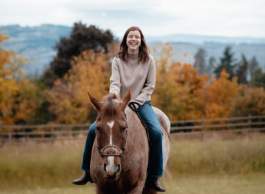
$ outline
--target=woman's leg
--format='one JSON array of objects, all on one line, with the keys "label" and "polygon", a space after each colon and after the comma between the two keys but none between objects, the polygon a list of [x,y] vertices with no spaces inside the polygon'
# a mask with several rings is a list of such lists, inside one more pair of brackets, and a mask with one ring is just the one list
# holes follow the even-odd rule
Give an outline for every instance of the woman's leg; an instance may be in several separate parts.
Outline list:
[{"label": "woman's leg", "polygon": [[157,181],[158,177],[162,176],[163,172],[163,160],[162,141],[162,137],[163,135],[161,129],[160,123],[152,107],[150,102],[147,102],[138,108],[137,113],[144,126],[148,129],[150,141],[150,155],[148,167],[148,181],[154,182]]},{"label": "woman's leg", "polygon": [[89,128],[87,137],[84,149],[82,164],[82,169],[84,170],[84,174],[79,178],[74,180],[73,183],[74,184],[79,185],[83,185],[90,181],[91,183],[92,181],[90,174],[90,167],[91,153],[95,137],[96,133],[95,135],[96,126],[96,122],[95,122],[91,124]]},{"label": "woman's leg", "polygon": [[96,133],[95,131],[96,129],[96,122],[93,122],[90,126],[89,128],[87,137],[84,149],[82,165],[82,169],[89,172],[90,168],[90,165],[91,153],[94,141]]}]

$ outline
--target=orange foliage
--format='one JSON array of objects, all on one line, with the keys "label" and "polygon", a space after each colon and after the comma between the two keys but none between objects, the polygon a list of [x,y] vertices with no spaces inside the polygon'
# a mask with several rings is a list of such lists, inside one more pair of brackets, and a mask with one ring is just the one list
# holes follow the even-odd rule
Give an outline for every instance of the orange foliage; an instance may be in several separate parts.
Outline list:
[{"label": "orange foliage", "polygon": [[93,113],[92,108],[89,102],[88,96],[88,92],[99,98],[103,97],[108,91],[109,80],[108,70],[108,66],[107,56],[103,54],[99,53],[95,53],[91,51],[86,51],[78,57],[73,60],[73,67],[67,75],[63,79],[55,81],[55,86],[49,91],[47,93],[48,100],[51,104],[50,109],[56,116],[56,122],[64,123],[68,123],[87,122]]},{"label": "orange foliage", "polygon": [[159,107],[168,114],[171,120],[194,119],[202,117],[202,104],[201,100],[200,95],[204,87],[207,82],[207,76],[200,75],[190,64],[185,64],[175,63],[170,66],[167,70],[160,63],[159,65],[157,79],[157,84],[153,99],[154,104]]},{"label": "orange foliage", "polygon": [[222,72],[219,79],[214,80],[213,82],[209,84],[205,90],[205,94],[201,97],[205,103],[204,116],[206,118],[229,117],[233,108],[233,106],[235,102],[235,97],[238,95],[239,87],[238,83],[234,80],[230,81],[229,78],[228,74],[224,71],[222,71]]},{"label": "orange foliage", "polygon": [[232,116],[245,116],[254,115],[252,116],[259,115],[265,115],[265,92],[264,88],[249,87],[244,85],[242,85],[239,90],[239,93],[235,100],[235,103],[233,109]]},{"label": "orange foliage", "polygon": [[[0,50],[0,124],[13,124],[21,122],[25,122],[31,118],[32,118],[37,107],[37,104],[32,95],[38,88],[22,74],[21,65],[26,61],[21,57],[12,52],[4,50]],[[0,42],[6,39],[6,37],[2,35],[0,38]]]},{"label": "orange foliage", "polygon": [[222,73],[219,79],[210,80],[209,76],[199,74],[195,68],[190,64],[173,63],[169,64],[169,62],[171,51],[170,49],[165,49],[161,56],[163,58],[158,59],[157,84],[152,100],[153,104],[165,111],[172,121],[191,119],[226,117],[230,115],[233,110],[233,105],[238,92],[239,87],[235,80],[229,81],[227,73],[223,72]]}]

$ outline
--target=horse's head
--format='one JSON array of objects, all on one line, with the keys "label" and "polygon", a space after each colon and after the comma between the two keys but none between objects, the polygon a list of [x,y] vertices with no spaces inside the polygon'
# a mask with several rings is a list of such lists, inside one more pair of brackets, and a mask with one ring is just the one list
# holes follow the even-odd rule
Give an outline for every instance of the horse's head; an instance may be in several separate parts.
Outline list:
[{"label": "horse's head", "polygon": [[125,112],[125,108],[131,97],[130,92],[128,92],[123,99],[118,98],[116,95],[112,94],[106,95],[100,103],[99,101],[89,94],[90,100],[93,106],[97,112],[96,127],[97,125],[96,133],[97,149],[104,161],[104,172],[107,178],[111,178],[114,179],[118,177],[121,171],[121,158],[125,149],[127,134],[127,124]]}]

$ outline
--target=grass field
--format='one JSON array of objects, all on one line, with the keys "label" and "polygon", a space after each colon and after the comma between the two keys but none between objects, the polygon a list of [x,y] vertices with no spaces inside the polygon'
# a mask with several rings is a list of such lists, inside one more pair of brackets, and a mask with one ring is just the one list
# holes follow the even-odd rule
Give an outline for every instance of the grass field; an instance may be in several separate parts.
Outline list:
[{"label": "grass field", "polygon": [[[265,174],[254,174],[252,175],[243,176],[235,175],[218,175],[214,176],[212,175],[180,176],[172,180],[165,182],[164,184],[167,189],[166,193],[171,194],[234,194],[264,194],[265,188]],[[45,187],[22,189],[15,189],[1,190],[0,193],[3,194],[74,194],[90,194],[95,193],[94,186],[92,185],[82,186],[71,186],[67,185],[64,187]]]},{"label": "grass field", "polygon": [[[167,193],[174,194],[203,194],[208,193],[215,194],[265,194],[265,137],[260,135],[252,138],[235,138],[227,140],[218,139],[198,140],[186,140],[184,139],[172,140],[172,149],[170,158],[169,167],[163,180],[164,185],[167,189]],[[7,144],[0,148],[0,193],[7,194],[45,194],[71,194],[69,193],[82,194],[95,193],[93,185],[81,186],[75,186],[71,185],[72,179],[77,177],[81,174],[80,165],[84,140],[80,141],[74,141],[47,143],[35,143],[31,142],[16,144]]]}]

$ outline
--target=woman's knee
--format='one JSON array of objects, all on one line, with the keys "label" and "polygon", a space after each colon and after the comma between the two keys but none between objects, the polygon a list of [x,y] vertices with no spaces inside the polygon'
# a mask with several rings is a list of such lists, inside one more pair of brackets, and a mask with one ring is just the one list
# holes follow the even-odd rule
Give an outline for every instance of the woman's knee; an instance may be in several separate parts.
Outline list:
[{"label": "woman's knee", "polygon": [[162,143],[162,136],[163,136],[162,132],[160,128],[156,127],[155,129],[151,130],[150,131],[150,138],[152,138],[152,141],[159,142],[161,141]]},{"label": "woman's knee", "polygon": [[96,123],[95,122],[91,124],[89,128],[89,133],[93,134],[94,136],[96,129]]}]

